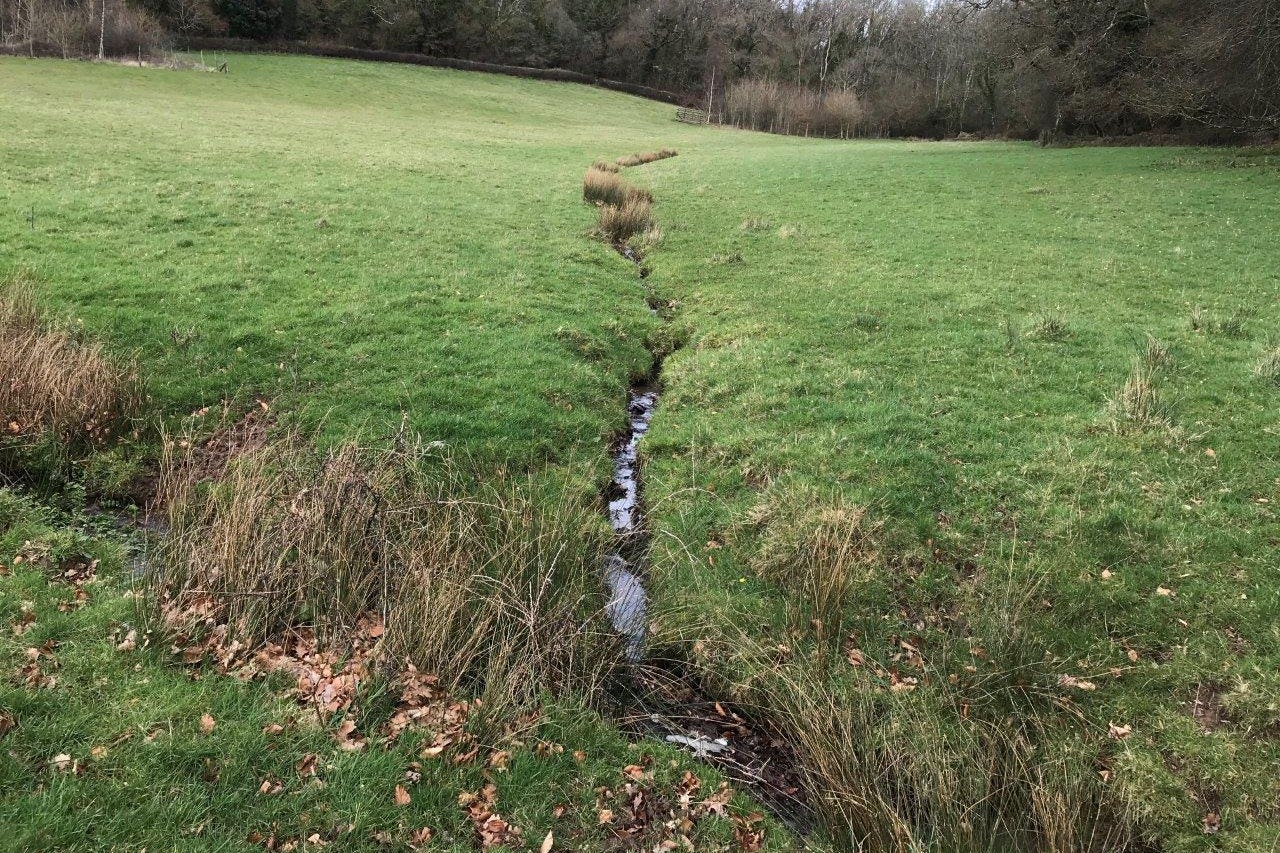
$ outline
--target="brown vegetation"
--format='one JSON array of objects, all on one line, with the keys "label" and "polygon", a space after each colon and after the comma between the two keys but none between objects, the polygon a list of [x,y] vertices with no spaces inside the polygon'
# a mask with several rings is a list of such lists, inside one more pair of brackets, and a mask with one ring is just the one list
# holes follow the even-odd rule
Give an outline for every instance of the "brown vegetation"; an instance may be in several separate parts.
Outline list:
[{"label": "brown vegetation", "polygon": [[830,136],[848,139],[859,131],[864,111],[858,98],[851,91],[831,91],[821,95],[807,88],[773,82],[747,80],[733,84],[725,94],[724,118],[727,122],[743,128],[786,134]]},{"label": "brown vegetation", "polygon": [[598,222],[597,229],[601,236],[613,243],[623,243],[635,235],[641,234],[649,229],[652,223],[651,202],[645,195],[629,196],[621,205],[605,204],[598,208]]},{"label": "brown vegetation", "polygon": [[651,203],[652,198],[648,191],[629,184],[614,171],[601,170],[594,165],[587,170],[584,177],[583,190],[583,199],[589,203],[620,206],[630,199],[641,199]]},{"label": "brown vegetation", "polygon": [[391,661],[438,675],[446,688],[467,687],[497,712],[535,700],[539,693],[592,692],[615,653],[614,640],[600,621],[598,569],[603,562],[605,538],[590,495],[523,481],[501,471],[476,472],[463,463],[442,458],[411,442],[378,450],[351,443],[322,451],[293,434],[233,460],[217,483],[203,484],[192,474],[191,451],[173,442],[166,443],[161,488],[170,526],[155,579],[166,607],[183,610],[186,602],[209,600],[238,643],[251,648],[301,625],[313,626],[322,644],[341,647],[367,614],[378,614],[386,629],[384,644]]},{"label": "brown vegetation", "polygon": [[1142,357],[1135,359],[1131,372],[1125,382],[1113,395],[1108,405],[1112,429],[1118,432],[1170,426],[1172,409],[1163,392],[1159,370]]},{"label": "brown vegetation", "polygon": [[646,164],[660,160],[676,156],[678,152],[672,149],[667,148],[664,148],[654,151],[635,153],[619,157],[616,162],[618,166],[627,167],[632,167]]},{"label": "brown vegetation", "polygon": [[[67,58],[139,58],[159,52],[168,40],[162,25],[145,10],[126,3],[102,3],[55,0],[0,1],[0,43],[10,48],[7,52]],[[193,6],[189,1],[178,6]]]},{"label": "brown vegetation", "polygon": [[48,439],[65,446],[100,445],[123,435],[141,405],[141,390],[134,365],[109,358],[98,343],[87,341],[75,328],[48,320],[37,307],[30,279],[19,275],[0,294],[0,338],[5,342],[0,354],[0,419],[8,442],[29,445]]}]

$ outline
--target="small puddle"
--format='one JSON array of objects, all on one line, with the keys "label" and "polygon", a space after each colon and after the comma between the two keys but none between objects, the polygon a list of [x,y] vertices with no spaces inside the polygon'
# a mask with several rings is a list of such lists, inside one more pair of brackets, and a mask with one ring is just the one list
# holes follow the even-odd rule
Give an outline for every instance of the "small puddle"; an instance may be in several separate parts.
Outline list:
[{"label": "small puddle", "polygon": [[648,430],[658,402],[658,390],[652,384],[634,388],[629,392],[628,409],[628,427],[613,456],[613,470],[608,507],[610,524],[619,541],[619,550],[605,558],[604,580],[610,591],[610,600],[605,604],[606,613],[615,630],[625,639],[627,659],[638,662],[643,656],[645,633],[647,596],[641,579],[632,563],[624,554],[632,550],[626,547],[635,537],[639,529],[639,513],[638,447],[641,440]]}]

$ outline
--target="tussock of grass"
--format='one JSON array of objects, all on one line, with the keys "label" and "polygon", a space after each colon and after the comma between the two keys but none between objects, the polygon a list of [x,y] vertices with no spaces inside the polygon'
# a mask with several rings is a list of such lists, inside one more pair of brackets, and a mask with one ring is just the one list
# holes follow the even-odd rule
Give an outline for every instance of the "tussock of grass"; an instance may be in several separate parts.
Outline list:
[{"label": "tussock of grass", "polygon": [[601,170],[594,165],[587,170],[584,177],[583,188],[583,197],[586,202],[596,204],[620,204],[625,200],[630,186],[614,171]]},{"label": "tussock of grass", "polygon": [[633,167],[676,156],[678,152],[667,147],[654,151],[634,153],[620,157],[616,160],[617,165],[624,167]]},{"label": "tussock of grass", "polygon": [[1048,340],[1062,340],[1068,338],[1071,334],[1071,328],[1064,314],[1060,312],[1055,311],[1044,313],[1036,317],[1032,325],[1031,334],[1037,337]]},{"label": "tussock of grass", "polygon": [[479,472],[462,463],[432,456],[414,444],[378,450],[349,443],[324,452],[292,435],[235,460],[213,486],[197,484],[182,450],[168,442],[161,477],[170,526],[156,580],[170,609],[205,598],[220,610],[222,621],[235,627],[235,640],[252,646],[300,624],[313,625],[324,642],[342,644],[364,613],[381,614],[386,626],[386,645],[392,660],[412,662],[420,671],[437,674],[447,686],[481,694],[494,710],[534,702],[539,694],[588,693],[597,687],[615,646],[599,620],[597,571],[603,560],[605,542],[589,493],[536,494],[532,485],[499,472]]},{"label": "tussock of grass", "polygon": [[597,159],[592,164],[590,168],[600,171],[616,173],[621,169],[617,163],[608,161],[601,159]]},{"label": "tussock of grass", "polygon": [[635,235],[645,232],[652,224],[652,208],[650,198],[638,194],[629,197],[620,204],[603,204],[598,209],[598,231],[603,238],[615,243],[625,242]]},{"label": "tussock of grass", "polygon": [[634,186],[623,179],[615,172],[602,171],[593,165],[587,171],[584,177],[583,199],[590,203],[620,205],[632,198],[639,198],[652,202],[652,197],[648,190]]},{"label": "tussock of grass", "polygon": [[1166,398],[1161,386],[1161,378],[1158,371],[1140,357],[1135,360],[1130,373],[1124,384],[1117,390],[1109,402],[1108,407],[1112,429],[1117,432],[1122,432],[1172,426],[1172,405]]},{"label": "tussock of grass", "polygon": [[1222,335],[1228,337],[1242,338],[1248,336],[1248,326],[1249,312],[1240,310],[1234,311],[1224,318],[1215,318],[1211,312],[1198,304],[1191,309],[1189,320],[1191,331]]},{"label": "tussock of grass", "polygon": [[1280,381],[1280,344],[1267,348],[1256,362],[1253,369],[1254,375],[1268,381]]},{"label": "tussock of grass", "polygon": [[837,496],[824,499],[805,490],[760,508],[754,517],[766,524],[766,532],[752,564],[758,574],[789,589],[793,594],[790,600],[801,603],[802,607],[792,608],[791,623],[801,630],[812,629],[820,649],[844,635],[843,616],[857,583],[864,580],[876,560],[875,527],[866,517],[866,510]]},{"label": "tussock of grass", "polygon": [[[735,686],[737,700],[765,715],[791,750],[826,838],[838,849],[910,853],[942,842],[947,850],[990,850],[993,837],[1019,837],[1026,848],[1060,853],[1122,849],[1133,835],[1132,818],[1121,801],[1108,800],[1106,787],[1087,759],[1108,737],[1098,732],[1082,739],[1069,720],[1058,715],[1044,685],[1054,680],[1029,625],[1038,601],[1038,587],[1012,575],[993,580],[982,596],[986,612],[974,612],[966,637],[953,637],[946,645],[920,650],[908,639],[893,660],[878,661],[862,652],[851,636],[843,661],[827,652],[783,650],[745,632],[728,632],[721,645],[704,644],[694,664],[713,683]],[[982,668],[960,666],[971,660]]]},{"label": "tussock of grass", "polygon": [[1166,344],[1153,336],[1148,335],[1140,350],[1140,359],[1149,369],[1154,370],[1171,367],[1174,360],[1171,352]]},{"label": "tussock of grass", "polygon": [[108,358],[99,344],[85,340],[77,331],[46,319],[37,306],[30,279],[18,275],[0,293],[0,338],[5,342],[0,351],[0,415],[5,435],[25,446],[47,440],[69,447],[100,445],[121,435],[127,428],[129,419],[138,411],[142,399],[135,366]]},{"label": "tussock of grass", "polygon": [[628,238],[628,245],[641,257],[661,245],[665,237],[663,230],[656,224],[651,222],[649,226],[643,231]]}]

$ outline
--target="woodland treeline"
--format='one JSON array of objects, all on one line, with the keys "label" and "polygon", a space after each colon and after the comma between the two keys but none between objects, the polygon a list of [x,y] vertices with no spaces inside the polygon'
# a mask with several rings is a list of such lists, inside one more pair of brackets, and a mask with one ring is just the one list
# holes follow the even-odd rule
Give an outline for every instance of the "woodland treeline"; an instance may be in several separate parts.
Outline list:
[{"label": "woodland treeline", "polygon": [[[944,136],[965,133],[1021,136],[1171,134],[1206,138],[1274,138],[1280,131],[1280,0],[668,0],[0,0],[0,32],[10,45],[36,42],[64,53],[94,53],[103,34],[125,52],[131,40],[155,44],[163,31],[176,44],[191,36],[226,36],[266,42],[288,40],[390,50],[542,68],[559,68],[677,92],[737,124],[794,133]],[[115,39],[113,25],[128,31]]]}]

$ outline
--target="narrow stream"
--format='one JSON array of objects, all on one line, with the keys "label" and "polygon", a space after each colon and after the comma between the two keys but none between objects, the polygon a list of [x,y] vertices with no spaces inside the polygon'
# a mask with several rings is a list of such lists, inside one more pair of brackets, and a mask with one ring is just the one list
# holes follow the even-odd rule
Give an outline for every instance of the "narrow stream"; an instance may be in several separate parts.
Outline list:
[{"label": "narrow stream", "polygon": [[626,547],[637,537],[640,519],[638,464],[638,445],[648,429],[656,408],[659,392],[654,384],[631,388],[628,401],[628,427],[613,456],[613,471],[608,507],[610,524],[619,541],[619,550],[605,558],[604,580],[610,591],[610,598],[606,605],[606,612],[614,628],[626,641],[625,649],[628,660],[635,662],[642,659],[645,639],[647,596],[641,578],[628,556],[638,550]]},{"label": "narrow stream", "polygon": [[[660,397],[661,359],[656,358],[651,377],[629,389],[627,429],[618,439],[612,453],[613,473],[607,494],[609,522],[615,535],[615,549],[605,558],[601,573],[609,594],[604,610],[613,628],[622,639],[627,663],[624,720],[639,736],[658,736],[668,743],[685,749],[701,760],[718,768],[731,779],[744,784],[798,835],[804,835],[812,824],[793,754],[772,729],[735,709],[730,702],[711,698],[697,676],[685,671],[677,661],[656,659],[645,655],[649,600],[645,585],[648,540],[639,479],[639,444],[650,428]],[[624,243],[616,243],[613,248],[636,267],[641,280],[649,274],[641,255]],[[650,312],[658,315],[658,304],[651,294],[645,300]]]}]

